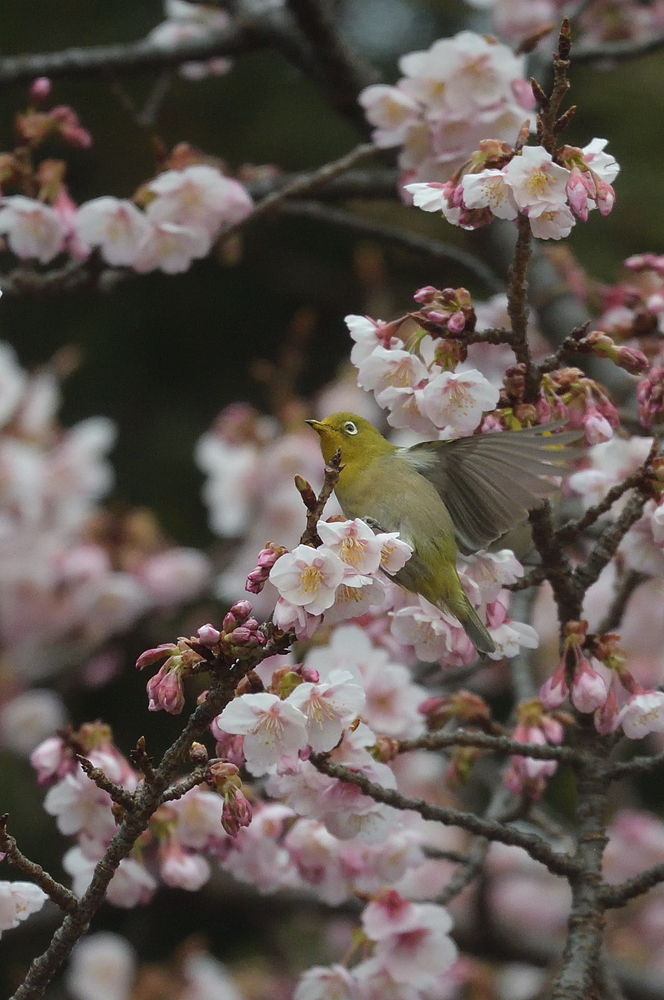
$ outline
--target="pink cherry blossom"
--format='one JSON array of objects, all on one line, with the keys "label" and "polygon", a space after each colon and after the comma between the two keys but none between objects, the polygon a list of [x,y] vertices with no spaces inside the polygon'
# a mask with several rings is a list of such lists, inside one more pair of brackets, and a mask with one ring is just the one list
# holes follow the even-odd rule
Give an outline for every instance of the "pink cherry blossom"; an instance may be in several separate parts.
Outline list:
[{"label": "pink cherry blossom", "polygon": [[343,580],[345,573],[345,565],[337,555],[325,546],[315,549],[305,545],[298,545],[295,549],[281,557],[275,564],[270,573],[270,580],[276,587],[281,597],[292,604],[304,607],[309,614],[317,615],[329,608],[334,602],[336,589]]},{"label": "pink cherry blossom", "polygon": [[142,212],[130,201],[108,196],[103,196],[82,204],[78,210],[75,225],[77,235],[80,240],[90,246],[98,246],[104,259],[113,266],[133,266],[143,243],[149,238],[152,228]]},{"label": "pink cherry blossom", "polygon": [[607,688],[604,680],[585,657],[580,656],[577,663],[570,695],[571,702],[578,711],[588,713],[593,712],[605,703],[607,696]]},{"label": "pink cherry blossom", "polygon": [[199,854],[184,851],[177,840],[173,840],[161,850],[160,865],[160,876],[165,884],[175,888],[180,888],[190,891],[198,891],[209,879],[211,872],[210,864]]},{"label": "pink cherry blossom", "polygon": [[435,662],[445,655],[452,647],[451,631],[456,621],[420,596],[418,604],[400,609],[393,614],[392,619],[391,631],[400,642],[414,646],[418,658],[425,662]]},{"label": "pink cherry blossom", "polygon": [[432,903],[407,904],[406,908],[392,921],[387,917],[382,921],[375,912],[381,908],[380,901],[369,904],[363,915],[363,926],[368,936],[376,939],[375,959],[390,975],[395,981],[422,987],[431,986],[437,976],[449,969],[457,957],[457,949],[449,934],[452,924],[451,918],[444,908]]},{"label": "pink cherry blossom", "polygon": [[422,399],[425,413],[437,428],[449,428],[455,435],[471,433],[479,424],[483,413],[494,409],[498,405],[499,391],[479,371],[472,369],[464,372],[442,372],[424,388]]},{"label": "pink cherry blossom", "polygon": [[343,319],[355,344],[351,352],[351,362],[358,368],[373,352],[379,346],[391,349],[401,349],[403,345],[402,341],[397,337],[396,332],[400,323],[386,323],[380,320],[375,320],[370,317],[350,314]]},{"label": "pink cherry blossom", "polygon": [[417,385],[424,379],[428,378],[427,368],[417,356],[404,350],[387,349],[378,345],[367,358],[360,364],[358,374],[358,385],[374,392],[378,403],[381,404],[381,393],[389,387],[413,387]]},{"label": "pink cherry blossom", "polygon": [[393,575],[403,568],[414,551],[413,547],[399,537],[399,532],[389,532],[387,533],[379,533],[375,536],[381,547],[381,555],[380,568],[388,574]]},{"label": "pink cherry blossom", "polygon": [[230,702],[216,720],[218,727],[228,733],[244,735],[244,752],[249,770],[254,774],[264,774],[277,763],[282,755],[294,755],[307,744],[306,716],[288,701],[282,701],[275,695],[267,693],[244,694]]},{"label": "pink cherry blossom", "polygon": [[43,264],[47,264],[63,250],[67,232],[66,228],[53,208],[39,201],[20,195],[3,197],[0,209],[0,233],[6,234],[10,249],[21,259],[37,259]]}]

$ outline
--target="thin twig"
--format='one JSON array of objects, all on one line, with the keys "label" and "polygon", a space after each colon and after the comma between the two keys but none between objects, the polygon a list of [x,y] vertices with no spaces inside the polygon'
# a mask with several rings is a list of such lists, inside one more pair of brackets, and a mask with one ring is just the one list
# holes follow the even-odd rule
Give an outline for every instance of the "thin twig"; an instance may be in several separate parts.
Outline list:
[{"label": "thin twig", "polygon": [[8,814],[4,814],[0,819],[0,851],[5,855],[6,859],[46,893],[64,912],[71,913],[78,907],[78,899],[71,891],[57,881],[39,865],[31,861],[21,852],[17,846],[15,838],[7,833]]},{"label": "thin twig", "polygon": [[657,51],[664,47],[664,33],[658,33],[640,41],[624,40],[579,44],[574,51],[574,65],[579,65],[597,62],[609,62],[622,61],[640,57]]},{"label": "thin twig", "polygon": [[283,202],[280,209],[283,214],[307,218],[317,221],[326,222],[360,234],[393,243],[426,255],[435,260],[450,261],[458,264],[466,269],[477,278],[492,292],[504,291],[504,283],[481,259],[458,247],[392,226],[369,219],[361,215],[342,209],[334,208],[311,201]]},{"label": "thin twig", "polygon": [[194,788],[205,782],[206,776],[206,768],[200,766],[164,792],[162,799],[163,802],[173,801],[178,799]]},{"label": "thin twig", "polygon": [[604,886],[601,894],[602,904],[607,908],[617,908],[623,906],[632,899],[644,894],[654,887],[664,882],[664,861],[615,886]]},{"label": "thin twig", "polygon": [[127,810],[131,810],[134,805],[134,795],[121,786],[111,781],[101,768],[96,767],[89,759],[82,755],[76,753],[76,759],[88,778],[109,795],[113,801]]},{"label": "thin twig", "polygon": [[323,773],[358,786],[362,792],[375,800],[401,810],[411,810],[418,813],[425,819],[436,821],[445,825],[458,826],[486,839],[522,847],[532,857],[544,865],[552,872],[559,875],[569,875],[576,870],[576,865],[569,856],[555,851],[542,838],[492,820],[483,819],[473,814],[452,808],[439,806],[419,798],[411,798],[373,782],[363,773],[342,765],[334,764],[327,756],[315,753],[308,759]]},{"label": "thin twig", "polygon": [[419,749],[436,750],[455,746],[474,747],[499,753],[515,754],[542,760],[555,760],[576,763],[579,759],[577,750],[571,747],[519,742],[503,736],[495,736],[480,732],[473,732],[459,729],[450,734],[434,733],[407,740],[399,741],[399,753]]}]

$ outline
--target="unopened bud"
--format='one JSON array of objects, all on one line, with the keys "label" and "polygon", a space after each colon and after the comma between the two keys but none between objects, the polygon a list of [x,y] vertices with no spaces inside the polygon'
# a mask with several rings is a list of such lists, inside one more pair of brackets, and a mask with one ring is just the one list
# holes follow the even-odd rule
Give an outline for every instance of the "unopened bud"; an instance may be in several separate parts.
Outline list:
[{"label": "unopened bud", "polygon": [[207,748],[201,743],[195,742],[190,746],[189,757],[192,762],[198,765],[202,765],[208,763],[208,755]]},{"label": "unopened bud", "polygon": [[35,104],[38,104],[47,99],[51,91],[51,80],[47,77],[39,77],[32,82],[29,89],[29,94],[31,102]]}]

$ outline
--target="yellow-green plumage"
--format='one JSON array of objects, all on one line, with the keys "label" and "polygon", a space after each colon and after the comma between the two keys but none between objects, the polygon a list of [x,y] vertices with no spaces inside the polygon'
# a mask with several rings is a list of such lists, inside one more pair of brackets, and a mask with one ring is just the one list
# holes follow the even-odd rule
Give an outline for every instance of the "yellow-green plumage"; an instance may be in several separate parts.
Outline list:
[{"label": "yellow-green plumage", "polygon": [[486,545],[524,517],[557,487],[542,477],[561,473],[560,466],[572,453],[559,447],[578,435],[564,434],[551,438],[545,428],[494,435],[482,435],[451,442],[433,442],[406,449],[390,444],[371,423],[351,413],[337,413],[321,421],[308,421],[319,434],[324,459],[328,462],[340,447],[343,466],[335,491],[345,516],[372,521],[386,531],[395,531],[415,549],[412,557],[395,577],[397,583],[457,617],[479,652],[494,652],[494,643],[467,598],[456,569],[457,540],[466,551]]}]

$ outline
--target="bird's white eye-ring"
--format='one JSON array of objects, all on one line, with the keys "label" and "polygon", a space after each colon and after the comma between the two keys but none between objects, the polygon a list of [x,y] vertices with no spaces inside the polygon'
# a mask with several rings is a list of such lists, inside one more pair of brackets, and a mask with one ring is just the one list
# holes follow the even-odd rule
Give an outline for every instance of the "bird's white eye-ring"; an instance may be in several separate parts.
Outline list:
[{"label": "bird's white eye-ring", "polygon": [[358,431],[357,427],[354,422],[350,421],[344,422],[343,428],[345,432],[351,435],[357,435]]}]

